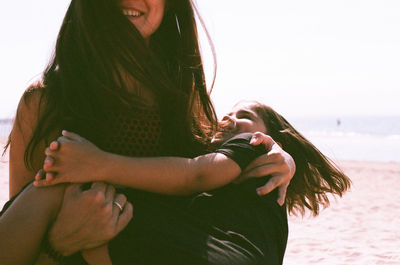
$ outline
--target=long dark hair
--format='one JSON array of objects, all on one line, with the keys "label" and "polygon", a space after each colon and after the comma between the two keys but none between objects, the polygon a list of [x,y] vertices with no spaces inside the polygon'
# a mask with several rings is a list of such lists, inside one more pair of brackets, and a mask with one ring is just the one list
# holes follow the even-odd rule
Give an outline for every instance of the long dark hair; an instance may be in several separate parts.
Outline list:
[{"label": "long dark hair", "polygon": [[308,140],[302,135],[283,117],[272,108],[258,102],[250,102],[248,106],[260,116],[263,120],[267,129],[267,134],[271,136],[274,140],[282,145],[282,148],[292,156],[296,164],[296,172],[287,190],[286,201],[289,212],[295,214],[299,213],[304,216],[306,208],[310,210],[314,216],[319,214],[320,206],[327,207],[329,203],[328,193],[342,196],[344,192],[350,188],[351,182],[349,178],[330,160],[325,156]]},{"label": "long dark hair", "polygon": [[[149,108],[140,96],[140,88],[148,89],[153,95],[161,116],[163,126],[164,142],[170,146],[172,154],[191,155],[204,149],[216,126],[216,116],[207,90],[198,40],[198,35],[195,14],[196,10],[191,0],[167,1],[163,20],[160,26],[147,43],[136,28],[122,13],[115,0],[72,0],[60,29],[53,57],[44,72],[41,84],[33,86],[24,94],[24,99],[29,100],[30,95],[36,92],[40,93],[40,106],[37,125],[25,153],[25,164],[31,168],[34,164],[34,154],[42,141],[48,142],[51,135],[64,128],[75,131],[99,144],[104,131],[105,118],[109,109]],[[128,75],[140,84],[134,96],[127,88],[122,75]],[[19,118],[17,112],[16,123]]]}]

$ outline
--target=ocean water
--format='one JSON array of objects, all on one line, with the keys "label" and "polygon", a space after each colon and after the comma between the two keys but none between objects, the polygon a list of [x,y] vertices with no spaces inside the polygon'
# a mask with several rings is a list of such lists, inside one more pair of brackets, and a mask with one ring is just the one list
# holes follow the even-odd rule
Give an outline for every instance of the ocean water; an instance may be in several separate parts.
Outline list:
[{"label": "ocean water", "polygon": [[10,119],[0,119],[0,136],[1,138],[5,137],[9,137],[8,136],[12,128],[12,120]]},{"label": "ocean water", "polygon": [[[400,116],[390,116],[368,117],[364,116],[344,117],[338,117],[327,116],[323,117],[288,117],[288,121],[305,136],[325,154],[332,159],[337,160],[377,161],[386,162],[400,162]],[[0,120],[0,137],[7,137],[11,129],[12,120]]]},{"label": "ocean water", "polygon": [[400,116],[379,116],[375,117],[367,116],[331,117],[300,117],[288,119],[291,124],[305,136],[327,156],[335,160],[341,159],[345,160],[370,161],[393,162],[400,162]]}]

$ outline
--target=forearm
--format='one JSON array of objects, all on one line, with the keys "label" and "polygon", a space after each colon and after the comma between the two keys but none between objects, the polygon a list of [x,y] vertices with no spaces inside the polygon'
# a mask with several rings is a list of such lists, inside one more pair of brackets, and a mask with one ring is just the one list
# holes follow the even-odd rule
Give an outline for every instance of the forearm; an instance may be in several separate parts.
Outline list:
[{"label": "forearm", "polygon": [[157,193],[167,194],[184,195],[212,189],[225,185],[233,180],[239,175],[241,171],[237,164],[222,154],[209,154],[192,159],[176,157],[138,158],[126,157],[108,153],[104,165],[104,169],[101,175],[104,181],[119,185],[126,186]]},{"label": "forearm", "polygon": [[55,217],[61,204],[63,196],[64,189],[62,185],[43,189],[39,189],[30,185],[20,194],[0,218],[0,250],[1,248],[0,260],[7,261],[5,264],[32,264],[34,260],[38,257],[43,237],[47,230],[48,226]]},{"label": "forearm", "polygon": [[114,154],[108,154],[104,165],[104,169],[101,174],[102,181],[152,192],[166,194],[174,194],[181,195],[193,193],[196,186],[195,184],[198,173],[197,163],[192,159],[173,157],[139,158],[126,157]]}]

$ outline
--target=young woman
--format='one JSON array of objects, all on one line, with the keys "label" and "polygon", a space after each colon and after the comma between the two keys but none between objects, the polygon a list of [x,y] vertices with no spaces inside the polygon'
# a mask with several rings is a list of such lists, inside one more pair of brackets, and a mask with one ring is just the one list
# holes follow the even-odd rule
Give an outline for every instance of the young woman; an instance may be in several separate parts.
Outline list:
[{"label": "young woman", "polygon": [[[76,132],[88,139],[104,150],[130,156],[154,156],[169,155],[191,157],[205,153],[216,126],[215,114],[206,87],[199,49],[193,5],[189,0],[170,1],[158,0],[72,0],[59,34],[54,56],[44,73],[42,82],[28,89],[20,102],[14,127],[10,136],[10,196],[16,195],[30,182],[43,163],[45,146],[61,132],[61,128]],[[206,264],[256,264],[268,259],[268,255],[254,246],[241,230],[242,226],[229,230],[236,235],[223,231],[209,222],[200,222],[196,216],[186,212],[187,198],[165,197],[133,190],[125,191],[135,205],[135,218],[119,236],[110,242],[110,253],[113,264]],[[0,218],[2,236],[14,239],[1,248],[8,247],[15,250],[4,263],[17,264],[33,263],[39,248],[38,242],[32,240],[31,234],[48,231],[47,246],[53,248],[48,254],[54,259],[54,249],[64,255],[68,255],[103,244],[118,233],[129,220],[129,210],[123,217],[114,214],[118,204],[124,204],[124,199],[116,195],[112,188],[103,184],[96,184],[84,191],[74,186],[68,187],[63,201],[64,187],[39,191],[31,186],[26,187]],[[281,187],[286,187],[294,173],[294,162],[288,154],[280,149],[278,159],[263,156],[254,163],[259,168],[273,168]],[[50,208],[42,210],[49,212],[49,221],[54,224],[48,229],[42,226],[40,231],[29,228],[34,220],[28,218],[32,204],[41,202],[34,197],[54,202]],[[80,202],[86,200],[101,205],[99,215],[81,215],[82,211],[91,212],[98,208],[90,206],[90,211]],[[97,229],[93,234],[93,223],[100,220],[110,225],[110,229]],[[285,228],[285,220],[269,218]],[[48,256],[44,255],[43,264],[52,264]],[[92,260],[85,254],[85,260]],[[79,261],[69,261],[75,264]]]}]

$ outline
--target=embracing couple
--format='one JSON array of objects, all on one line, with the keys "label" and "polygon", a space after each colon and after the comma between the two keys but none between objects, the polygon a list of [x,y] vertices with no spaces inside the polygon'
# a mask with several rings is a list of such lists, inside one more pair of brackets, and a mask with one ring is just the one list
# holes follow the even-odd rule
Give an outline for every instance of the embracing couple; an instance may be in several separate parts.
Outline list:
[{"label": "embracing couple", "polygon": [[191,0],[72,0],[60,30],[54,56],[45,70],[41,81],[27,89],[20,102],[8,145],[10,152],[10,200],[2,210],[0,218],[0,264],[201,264],[282,264],[288,234],[287,212],[302,214],[308,209],[316,216],[321,206],[329,205],[328,193],[342,195],[350,186],[350,180],[281,116],[269,107],[257,102],[240,102],[218,123],[206,86],[197,33],[196,9]]}]

